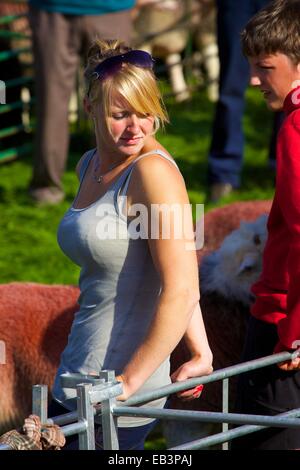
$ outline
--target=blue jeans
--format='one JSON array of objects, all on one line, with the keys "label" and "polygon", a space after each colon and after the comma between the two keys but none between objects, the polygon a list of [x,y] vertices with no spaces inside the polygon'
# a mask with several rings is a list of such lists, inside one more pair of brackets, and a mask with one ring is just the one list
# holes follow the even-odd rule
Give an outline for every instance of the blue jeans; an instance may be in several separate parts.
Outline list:
[{"label": "blue jeans", "polygon": [[[118,428],[119,450],[144,450],[145,441],[148,435],[157,423],[157,420],[156,420],[146,425],[126,428]],[[103,437],[100,425],[96,433],[96,450],[103,450]]]},{"label": "blue jeans", "polygon": [[[245,92],[249,82],[249,64],[242,52],[240,38],[241,31],[252,16],[269,2],[269,0],[217,0],[217,6],[218,10],[217,23],[218,42],[220,65],[219,99],[216,107],[212,133],[212,140],[208,160],[208,179],[210,184],[218,182],[229,183],[234,187],[239,187],[243,160],[244,137],[242,124],[245,102]],[[275,146],[277,131],[281,124],[283,117],[283,113],[275,113],[273,131],[269,152],[269,157],[272,161],[270,166],[275,167]]]}]

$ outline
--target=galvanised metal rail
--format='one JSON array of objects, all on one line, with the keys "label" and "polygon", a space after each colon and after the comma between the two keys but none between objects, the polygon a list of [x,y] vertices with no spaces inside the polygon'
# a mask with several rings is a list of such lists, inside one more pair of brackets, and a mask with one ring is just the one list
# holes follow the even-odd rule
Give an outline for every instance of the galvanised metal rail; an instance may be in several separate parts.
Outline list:
[{"label": "galvanised metal rail", "polygon": [[[79,449],[95,450],[94,421],[95,415],[101,416],[102,424],[104,449],[118,450],[117,418],[121,416],[146,417],[170,420],[240,424],[240,426],[232,430],[226,430],[220,433],[174,447],[168,450],[191,450],[205,448],[217,444],[227,442],[235,438],[258,431],[267,427],[287,427],[296,428],[300,427],[300,408],[273,416],[252,415],[222,412],[223,413],[164,409],[142,408],[136,406],[198,385],[220,380],[228,382],[229,378],[238,374],[265,367],[296,358],[300,355],[300,352],[291,353],[283,352],[216,371],[208,376],[199,377],[179,382],[142,394],[138,394],[124,402],[116,402],[116,397],[122,393],[122,384],[116,381],[114,371],[101,371],[98,377],[75,374],[62,375],[63,385],[77,390],[77,399],[78,407],[77,411],[71,412],[52,418],[47,418],[47,385],[34,385],[33,390],[33,405],[32,412],[40,417],[42,423],[58,424],[65,436],[79,435]],[[228,386],[226,385],[223,395],[223,410],[228,408]],[[9,450],[10,446],[0,445],[0,450]]]},{"label": "galvanised metal rail", "polygon": [[[228,413],[228,379],[233,376],[253,370],[265,367],[289,360],[292,360],[300,355],[299,352],[292,353],[283,352],[233,366],[218,370],[207,376],[197,378],[189,379],[183,382],[179,382],[147,393],[136,395],[117,407],[113,408],[112,413],[116,416],[125,416],[148,417],[177,420],[190,420],[202,422],[207,422],[222,423],[222,433],[204,438],[178,446],[170,449],[173,450],[189,450],[205,448],[217,444],[222,443],[223,450],[228,450],[228,441],[233,439],[262,429],[271,425],[279,427],[300,427],[300,420],[294,420],[291,418],[300,416],[300,409],[292,410],[276,417]],[[219,380],[223,380],[222,413],[178,410],[155,410],[152,408],[137,408],[132,405],[139,405],[164,396],[197,386],[200,381],[202,385]],[[242,426],[233,430],[228,431],[228,423],[237,424],[242,424],[246,423],[257,424],[257,426]]]}]

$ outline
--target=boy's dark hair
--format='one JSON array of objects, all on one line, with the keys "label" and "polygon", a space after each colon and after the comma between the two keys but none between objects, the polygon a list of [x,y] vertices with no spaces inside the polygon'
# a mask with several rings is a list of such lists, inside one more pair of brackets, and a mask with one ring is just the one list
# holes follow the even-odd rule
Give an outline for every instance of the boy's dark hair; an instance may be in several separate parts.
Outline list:
[{"label": "boy's dark hair", "polygon": [[261,54],[274,54],[278,52],[287,55],[297,65],[300,61],[300,0],[275,0],[270,3],[251,18],[242,32],[241,36],[243,53],[248,57],[255,57]]}]

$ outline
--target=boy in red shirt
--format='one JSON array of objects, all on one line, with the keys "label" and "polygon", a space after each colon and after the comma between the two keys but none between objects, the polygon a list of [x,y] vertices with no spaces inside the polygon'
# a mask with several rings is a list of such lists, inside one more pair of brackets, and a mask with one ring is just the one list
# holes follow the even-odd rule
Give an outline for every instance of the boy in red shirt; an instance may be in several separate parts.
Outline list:
[{"label": "boy in red shirt", "polygon": [[[279,132],[277,144],[277,169],[275,194],[268,222],[268,238],[263,257],[263,269],[259,281],[251,288],[257,299],[252,308],[243,360],[250,360],[269,355],[275,352],[296,350],[300,345],[300,85],[300,0],[275,0],[253,17],[248,23],[242,33],[242,44],[244,53],[249,59],[251,70],[251,84],[259,88],[263,94],[267,105],[273,111],[284,110],[285,119]],[[240,375],[238,391],[237,411],[241,413],[268,415],[274,415],[300,407],[300,358]],[[282,428],[269,428],[237,439],[232,442],[232,449],[293,449],[300,448],[300,429]]]}]

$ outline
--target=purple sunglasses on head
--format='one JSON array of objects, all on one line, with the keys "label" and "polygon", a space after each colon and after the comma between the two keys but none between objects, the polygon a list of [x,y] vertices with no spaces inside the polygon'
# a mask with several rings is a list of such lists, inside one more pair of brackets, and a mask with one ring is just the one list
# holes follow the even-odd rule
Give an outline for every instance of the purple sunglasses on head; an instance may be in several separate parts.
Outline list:
[{"label": "purple sunglasses on head", "polygon": [[123,63],[129,63],[138,67],[144,68],[148,68],[152,69],[154,64],[154,60],[150,54],[145,51],[141,50],[132,50],[123,54],[110,57],[104,60],[99,64],[98,64],[93,73],[96,77],[96,79],[104,80],[118,72],[121,68]]}]

